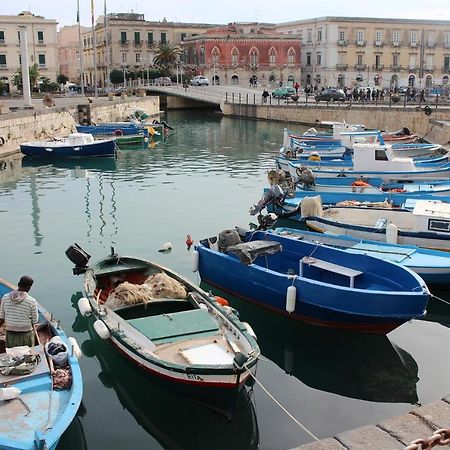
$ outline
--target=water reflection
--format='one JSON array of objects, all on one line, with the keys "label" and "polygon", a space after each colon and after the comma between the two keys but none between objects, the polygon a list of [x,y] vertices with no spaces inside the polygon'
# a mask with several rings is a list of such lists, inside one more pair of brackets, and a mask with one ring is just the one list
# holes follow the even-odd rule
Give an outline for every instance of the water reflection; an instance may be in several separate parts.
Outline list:
[{"label": "water reflection", "polygon": [[418,400],[416,384],[418,380],[418,365],[410,354],[393,343],[385,336],[349,332],[318,327],[289,320],[242,301],[206,284],[202,283],[202,287],[228,299],[251,324],[256,334],[263,355],[276,364],[287,373],[294,376],[307,385],[313,388],[347,397],[374,402],[401,403],[417,404]]},{"label": "water reflection", "polygon": [[112,158],[94,158],[76,159],[78,158],[57,159],[47,160],[43,158],[35,158],[24,156],[21,164],[23,168],[38,168],[44,171],[49,168],[64,169],[70,170],[73,177],[84,177],[85,170],[94,170],[112,172],[117,169],[116,159]]},{"label": "water reflection", "polygon": [[60,439],[56,448],[56,450],[87,450],[88,447],[82,424],[80,417],[77,416],[72,422],[63,434]]},{"label": "water reflection", "polygon": [[[238,399],[235,412],[231,421],[195,401],[181,396],[151,381],[147,375],[126,361],[104,341],[97,336],[90,322],[78,315],[73,327],[74,332],[88,329],[90,338],[84,341],[81,347],[84,355],[88,357],[96,357],[102,367],[98,377],[105,388],[113,388],[122,406],[131,413],[139,425],[154,437],[165,449],[225,450],[234,449],[250,450],[259,448],[259,434],[255,411],[250,395],[244,389]],[[78,293],[71,297],[73,305],[82,294]]]}]

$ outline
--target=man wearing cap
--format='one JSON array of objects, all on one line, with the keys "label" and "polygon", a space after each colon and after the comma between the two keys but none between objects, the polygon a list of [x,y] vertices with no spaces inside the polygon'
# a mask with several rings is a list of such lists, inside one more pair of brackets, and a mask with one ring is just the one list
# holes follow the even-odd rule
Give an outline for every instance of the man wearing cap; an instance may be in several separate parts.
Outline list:
[{"label": "man wearing cap", "polygon": [[19,281],[17,290],[14,290],[4,295],[0,305],[0,326],[6,323],[6,347],[9,348],[20,346],[26,346],[33,347],[35,344],[34,331],[33,326],[38,320],[38,313],[36,300],[28,294],[33,284],[33,279],[28,276],[22,276]]}]

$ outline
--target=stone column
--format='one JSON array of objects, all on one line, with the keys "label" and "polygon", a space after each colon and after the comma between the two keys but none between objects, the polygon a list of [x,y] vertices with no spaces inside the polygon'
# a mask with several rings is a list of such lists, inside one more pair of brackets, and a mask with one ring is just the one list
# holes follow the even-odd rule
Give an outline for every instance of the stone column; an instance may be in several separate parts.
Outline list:
[{"label": "stone column", "polygon": [[23,93],[23,97],[24,107],[32,107],[31,98],[29,71],[28,46],[27,41],[27,27],[20,24],[19,28],[21,59],[22,77]]}]

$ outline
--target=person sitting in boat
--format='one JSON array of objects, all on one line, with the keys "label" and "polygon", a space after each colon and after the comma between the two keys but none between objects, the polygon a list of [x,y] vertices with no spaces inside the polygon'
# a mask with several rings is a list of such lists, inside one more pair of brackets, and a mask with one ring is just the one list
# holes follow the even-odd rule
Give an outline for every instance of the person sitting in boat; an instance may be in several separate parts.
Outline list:
[{"label": "person sitting in boat", "polygon": [[321,157],[320,157],[319,153],[314,151],[315,152],[311,152],[310,156],[308,157],[308,161],[315,161],[319,162],[321,161]]},{"label": "person sitting in boat", "polygon": [[20,346],[26,346],[33,347],[35,344],[33,325],[38,322],[38,310],[36,300],[28,294],[34,282],[30,276],[25,275],[20,278],[17,290],[14,290],[4,295],[0,305],[0,326],[6,323],[6,347],[9,348]]}]

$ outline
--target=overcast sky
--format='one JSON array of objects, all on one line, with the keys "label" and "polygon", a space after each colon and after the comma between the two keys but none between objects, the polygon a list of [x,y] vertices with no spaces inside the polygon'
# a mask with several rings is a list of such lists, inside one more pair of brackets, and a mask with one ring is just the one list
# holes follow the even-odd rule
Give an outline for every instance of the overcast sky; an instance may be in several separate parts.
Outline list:
[{"label": "overcast sky", "polygon": [[[379,0],[375,3],[358,0],[331,1],[291,0],[227,0],[223,1],[211,0],[173,0],[159,2],[152,0],[107,0],[107,12],[135,12],[145,14],[145,19],[157,21],[165,18],[169,21],[212,23],[222,24],[235,21],[284,22],[328,15],[366,17],[412,18],[450,20],[450,0],[396,0]],[[24,10],[29,10],[33,13],[58,20],[59,26],[76,24],[76,16],[77,0],[0,0],[0,15],[15,15]],[[90,26],[90,0],[80,0],[81,20],[83,25]],[[95,10],[95,17],[103,13],[104,0],[94,0]]]}]

